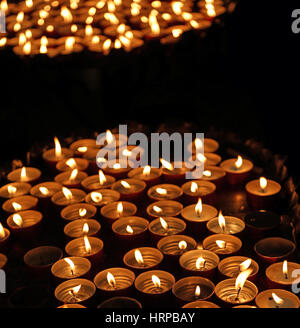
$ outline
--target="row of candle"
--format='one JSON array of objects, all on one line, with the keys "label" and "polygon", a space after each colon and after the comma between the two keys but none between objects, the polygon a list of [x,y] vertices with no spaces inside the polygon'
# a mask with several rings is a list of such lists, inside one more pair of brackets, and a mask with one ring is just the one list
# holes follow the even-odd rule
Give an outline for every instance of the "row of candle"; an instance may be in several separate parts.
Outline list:
[{"label": "row of candle", "polygon": [[162,44],[175,42],[183,32],[193,29],[198,30],[204,30],[211,26],[212,21],[218,16],[224,14],[227,10],[222,1],[208,0],[201,0],[198,4],[199,12],[192,12],[192,1],[182,1],[162,2],[157,0],[150,3],[139,0],[93,0],[86,2],[71,0],[69,7],[63,1],[57,0],[53,1],[47,0],[26,0],[18,4],[10,4],[5,0],[1,0],[0,9],[6,14],[7,32],[0,40],[0,47],[13,46],[14,52],[19,55],[30,55],[43,54],[52,57],[69,54],[82,51],[85,47],[94,52],[109,53],[111,49],[118,49],[122,48],[129,51],[144,44],[144,40],[156,38],[161,40]]}]

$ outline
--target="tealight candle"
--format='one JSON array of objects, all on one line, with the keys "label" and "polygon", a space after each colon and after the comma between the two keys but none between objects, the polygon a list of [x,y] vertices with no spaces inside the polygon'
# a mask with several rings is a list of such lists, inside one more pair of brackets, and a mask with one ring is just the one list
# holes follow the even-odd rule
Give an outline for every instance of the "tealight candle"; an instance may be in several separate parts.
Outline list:
[{"label": "tealight candle", "polygon": [[246,231],[248,235],[249,238],[254,239],[260,239],[267,235],[271,235],[274,230],[278,228],[281,222],[280,216],[277,214],[267,211],[263,210],[259,210],[259,211],[250,212],[244,217],[244,221],[246,226]]},{"label": "tealight candle", "polygon": [[21,196],[9,199],[3,203],[2,207],[5,212],[10,213],[14,213],[16,212],[28,210],[36,208],[38,203],[38,198],[32,196],[26,195],[25,196]]},{"label": "tealight candle", "polygon": [[192,250],[188,251],[181,255],[179,259],[179,263],[185,274],[190,275],[204,276],[205,277],[211,279],[214,277],[216,267],[217,267],[220,260],[218,256],[214,253],[210,251],[198,249],[196,250]]},{"label": "tealight candle", "polygon": [[269,288],[273,288],[286,289],[291,290],[291,287],[297,278],[292,276],[293,271],[296,270],[300,270],[300,264],[292,262],[288,262],[286,259],[284,262],[280,262],[272,264],[268,266],[265,272],[267,279],[267,283]]},{"label": "tealight candle", "polygon": [[215,166],[207,166],[203,172],[203,176],[201,178],[202,180],[207,181],[213,182],[216,186],[217,188],[222,186],[225,179],[226,173],[223,168]]},{"label": "tealight candle", "polygon": [[152,270],[140,274],[136,279],[134,284],[136,289],[140,294],[147,306],[152,307],[157,307],[158,305],[161,307],[168,307],[170,294],[173,287],[175,283],[175,279],[173,275],[168,272],[159,270]]},{"label": "tealight candle", "polygon": [[133,249],[129,251],[124,255],[123,260],[124,264],[130,269],[131,269],[135,272],[140,272],[158,267],[161,263],[163,259],[163,255],[160,250],[156,249],[157,248],[145,247],[141,247],[139,248]]},{"label": "tealight candle", "polygon": [[126,135],[124,135],[117,133],[113,133],[109,130],[106,130],[106,132],[105,136],[104,136],[98,140],[97,141],[97,145],[103,145],[107,147],[112,149],[121,147],[127,144],[127,141],[128,139]]},{"label": "tealight candle", "polygon": [[6,251],[8,246],[10,234],[10,231],[6,228],[3,227],[1,223],[0,224],[0,251],[4,252],[5,251]]},{"label": "tealight candle", "polygon": [[84,171],[79,171],[76,169],[75,169],[71,171],[67,171],[57,174],[54,179],[55,181],[56,182],[61,184],[68,188],[80,188],[81,186],[81,182],[88,177],[87,173],[83,172]]},{"label": "tealight candle", "polygon": [[245,183],[249,178],[251,174],[251,172],[253,168],[253,164],[251,161],[244,159],[240,156],[239,156],[235,159],[230,159],[223,161],[220,165],[221,169],[222,167],[226,173],[226,178],[229,184],[232,185],[241,185]]},{"label": "tealight candle", "polygon": [[28,193],[31,187],[32,186],[28,183],[22,182],[13,182],[15,183],[10,183],[5,185],[0,188],[0,198],[7,199],[22,196]]},{"label": "tealight candle", "polygon": [[270,209],[277,206],[276,201],[278,200],[281,189],[281,185],[275,181],[271,180],[261,177],[260,179],[254,180],[247,183],[245,188],[247,193],[247,200],[250,207],[257,210],[264,209]]},{"label": "tealight candle", "polygon": [[213,204],[215,201],[216,195],[215,197],[216,185],[213,183],[208,181],[198,180],[192,180],[194,181],[189,181],[187,182],[182,185],[183,195],[183,199],[185,204],[195,204],[198,200],[200,198],[202,199],[204,203],[209,204]]},{"label": "tealight candle", "polygon": [[220,308],[219,306],[211,302],[207,301],[196,301],[192,302],[186,304],[181,308]]},{"label": "tealight candle", "polygon": [[34,240],[34,236],[36,236],[39,232],[40,225],[43,217],[42,213],[32,210],[22,211],[17,213],[11,214],[7,219],[7,224],[12,234],[19,238],[23,240]]},{"label": "tealight candle", "polygon": [[245,224],[243,220],[235,217],[229,216],[223,216],[221,211],[220,210],[218,217],[212,219],[208,221],[206,225],[209,232],[218,234],[219,233],[237,235],[241,235],[245,228]]},{"label": "tealight candle", "polygon": [[149,187],[160,183],[162,172],[163,171],[159,168],[153,168],[148,165],[143,168],[142,167],[136,168],[133,169],[128,172],[128,176],[129,178],[138,179],[144,181],[147,185]]},{"label": "tealight candle", "polygon": [[58,139],[55,137],[54,139],[55,147],[54,149],[50,149],[44,152],[42,156],[43,156],[43,158],[48,165],[54,169],[56,168],[56,166],[57,162],[63,159],[72,157],[73,156],[73,152],[70,149],[66,148],[62,148]]},{"label": "tealight candle", "polygon": [[194,234],[198,234],[204,232],[206,226],[206,222],[212,219],[217,216],[218,212],[217,209],[210,205],[205,204],[201,204],[203,203],[199,197],[197,204],[190,205],[186,207],[185,207],[181,210],[181,214],[182,218],[186,221],[188,225],[188,229]]},{"label": "tealight candle", "polygon": [[100,169],[98,175],[93,175],[86,178],[81,182],[82,187],[88,192],[105,188],[110,188],[112,185],[116,180],[114,177],[108,175],[104,175],[103,171],[101,170]]},{"label": "tealight candle", "polygon": [[223,158],[219,155],[214,153],[204,153],[204,155],[201,153],[197,154],[193,154],[188,160],[189,163],[194,163],[195,161],[199,163],[204,163],[204,167],[207,166],[218,166],[222,159]]},{"label": "tealight candle", "polygon": [[35,184],[39,179],[41,175],[41,171],[39,169],[32,167],[25,167],[25,166],[12,171],[7,175],[7,177],[8,181],[15,182],[26,182],[31,184]]},{"label": "tealight candle", "polygon": [[100,148],[96,143],[96,140],[94,139],[80,139],[75,141],[69,146],[69,147],[72,152],[77,156],[82,156],[90,149],[97,149],[98,152]]},{"label": "tealight candle", "polygon": [[242,245],[242,243],[240,239],[232,235],[224,234],[215,234],[205,238],[203,241],[203,248],[207,250],[209,250],[216,253],[217,255],[221,257],[235,254],[236,253],[241,249]]},{"label": "tealight candle", "polygon": [[88,237],[94,236],[94,237],[98,235],[101,228],[101,226],[98,221],[97,221],[93,219],[78,219],[76,220],[71,222],[67,224],[64,228],[64,234],[69,238],[76,238],[86,236],[90,236]]},{"label": "tealight candle", "polygon": [[56,167],[57,171],[61,172],[68,171],[76,169],[79,171],[86,171],[88,168],[89,164],[88,160],[87,160],[83,158],[75,158],[71,157],[71,158],[60,160],[62,161],[57,162]]},{"label": "tealight candle", "polygon": [[54,278],[56,283],[60,283],[64,280],[75,279],[85,277],[88,275],[91,269],[91,262],[87,259],[83,257],[67,257],[59,260],[54,263],[51,268],[51,272]]},{"label": "tealight candle", "polygon": [[136,214],[137,208],[133,203],[122,201],[119,202],[115,202],[105,205],[100,209],[100,213],[103,218],[108,225],[112,225],[112,224],[115,220],[120,218],[122,217],[133,216]]},{"label": "tealight candle", "polygon": [[85,303],[92,300],[91,299],[94,295],[96,291],[96,287],[95,287],[94,283],[86,279],[71,279],[64,282],[57,286],[54,293],[57,300],[62,303]]},{"label": "tealight candle", "polygon": [[67,222],[76,220],[81,219],[90,219],[94,217],[96,215],[97,209],[94,205],[82,203],[77,203],[79,204],[75,204],[69,205],[62,209],[61,213],[60,214],[61,218]]},{"label": "tealight candle", "polygon": [[173,285],[172,291],[177,301],[181,306],[186,303],[199,300],[209,300],[212,296],[214,294],[215,286],[209,279],[203,277],[197,276],[189,276],[191,277],[186,277],[179,280]]},{"label": "tealight candle", "polygon": [[161,159],[162,167],[162,176],[163,180],[165,183],[181,185],[185,181],[185,177],[186,173],[189,170],[185,167],[184,167],[183,163],[179,163],[182,165],[175,165],[178,163],[170,163],[163,159]]},{"label": "tealight candle", "polygon": [[224,304],[228,306],[233,306],[237,304],[245,304],[250,303],[254,300],[258,293],[258,290],[255,284],[247,280],[247,278],[251,272],[251,268],[242,272],[238,275],[236,279],[229,279],[223,280],[217,284],[215,289],[215,293],[218,298]]},{"label": "tealight candle", "polygon": [[6,265],[8,260],[7,261],[7,257],[3,254],[0,253],[0,269],[5,270]]},{"label": "tealight candle", "polygon": [[62,191],[60,191],[54,194],[51,198],[51,202],[58,207],[62,207],[76,203],[79,203],[84,201],[86,194],[84,191],[75,188],[69,189],[65,187],[62,187]]},{"label": "tealight candle", "polygon": [[135,202],[141,199],[143,195],[146,188],[146,184],[144,181],[136,179],[124,179],[116,182],[112,184],[111,189],[119,192],[121,196],[120,200],[123,200]]},{"label": "tealight candle", "polygon": [[35,279],[48,278],[50,274],[52,265],[63,257],[63,253],[61,249],[57,247],[51,246],[42,246],[29,250],[24,256],[24,261],[30,273],[34,275]]},{"label": "tealight candle", "polygon": [[159,185],[155,185],[148,189],[147,194],[150,199],[155,201],[164,200],[177,200],[182,196],[183,192],[181,188],[179,186],[170,184],[161,184]]},{"label": "tealight candle", "polygon": [[85,237],[80,237],[72,240],[66,245],[65,249],[66,253],[70,256],[75,256],[84,257],[90,260],[92,264],[93,265],[97,265],[102,262],[103,258],[103,250],[104,244],[102,240],[98,238],[94,237],[90,237],[84,236]]},{"label": "tealight candle", "polygon": [[247,279],[255,283],[257,279],[257,275],[259,270],[259,267],[256,261],[247,257],[241,256],[233,256],[225,258],[218,264],[218,268],[220,275],[221,279],[228,278],[235,278],[243,271],[250,269],[252,270],[248,278]]},{"label": "tealight candle", "polygon": [[175,217],[179,215],[183,207],[184,206],[180,203],[176,201],[170,200],[164,200],[162,201],[158,201],[151,204],[146,208],[146,211],[149,217],[152,219],[159,217]]},{"label": "tealight candle", "polygon": [[126,159],[127,160],[121,159],[117,159],[119,160],[111,160],[103,163],[100,167],[103,171],[105,174],[110,175],[116,178],[117,180],[122,179],[126,179],[128,173],[131,169],[133,167],[133,163],[130,160]]},{"label": "tealight candle", "polygon": [[151,238],[154,243],[156,243],[162,238],[166,236],[172,235],[181,234],[185,231],[186,227],[186,225],[184,221],[178,218],[172,217],[160,217],[156,219],[155,219],[150,223],[148,228],[150,232]]},{"label": "tealight candle", "polygon": [[94,283],[99,291],[100,291],[99,296],[106,298],[114,296],[129,296],[132,291],[132,287],[135,280],[135,275],[130,269],[115,267],[117,268],[112,268],[106,269],[98,273],[94,278]]},{"label": "tealight candle", "polygon": [[116,191],[108,189],[103,189],[99,190],[96,190],[90,193],[86,196],[85,201],[86,203],[91,204],[97,207],[101,207],[108,204],[113,203],[119,200],[120,198],[120,193]]},{"label": "tealight candle", "polygon": [[[204,152],[207,153],[215,153],[219,148],[219,144],[215,139],[209,138],[204,138]],[[188,151],[194,154],[198,151],[202,149],[203,149],[203,143],[201,139],[197,138],[194,141],[188,145]]]},{"label": "tealight candle", "polygon": [[131,216],[123,218],[117,219],[112,225],[112,230],[116,237],[118,241],[123,242],[125,247],[132,247],[136,246],[141,243],[147,239],[147,234],[146,234],[149,223],[146,219],[140,217],[134,216]]},{"label": "tealight candle", "polygon": [[255,301],[256,304],[258,308],[299,308],[300,306],[299,298],[294,294],[291,292],[285,290],[279,289],[268,289],[261,292],[256,296]]},{"label": "tealight candle", "polygon": [[265,238],[258,241],[254,246],[254,250],[259,257],[265,264],[269,264],[277,262],[282,260],[287,259],[292,256],[296,248],[295,244],[291,241],[287,239],[278,237],[271,237],[269,238]]},{"label": "tealight candle", "polygon": [[56,193],[62,190],[62,185],[59,183],[50,181],[48,182],[43,182],[32,187],[30,191],[30,194],[35,197],[36,197],[41,201],[44,199],[48,199],[48,200]]},{"label": "tealight candle", "polygon": [[130,308],[134,308],[141,309],[142,307],[141,303],[135,299],[134,298],[118,296],[117,297],[113,297],[109,299],[104,301],[100,304],[99,304],[97,308],[110,308],[108,309],[117,308],[123,309]]}]

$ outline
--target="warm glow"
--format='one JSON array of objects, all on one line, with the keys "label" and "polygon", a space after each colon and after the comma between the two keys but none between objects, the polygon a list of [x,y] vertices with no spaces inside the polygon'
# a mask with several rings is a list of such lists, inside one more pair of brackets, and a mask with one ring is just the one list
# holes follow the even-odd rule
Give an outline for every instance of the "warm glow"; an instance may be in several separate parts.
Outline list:
[{"label": "warm glow", "polygon": [[87,223],[86,222],[83,226],[82,232],[84,233],[82,234],[88,234],[89,232],[89,227]]},{"label": "warm glow", "polygon": [[160,8],[161,6],[161,2],[156,0],[152,2],[151,5],[153,8]]},{"label": "warm glow", "polygon": [[13,28],[14,32],[16,32],[20,31],[21,27],[21,24],[20,23],[16,23]]},{"label": "warm glow", "polygon": [[70,175],[70,179],[69,177],[70,181],[71,181],[75,180],[77,177],[78,173],[78,169],[74,169],[74,171],[73,169]]},{"label": "warm glow", "polygon": [[71,192],[68,188],[64,187],[62,187],[62,191],[64,195],[67,200],[71,200],[73,196]]},{"label": "warm glow", "polygon": [[24,167],[22,167],[20,177],[22,182],[23,181],[27,179],[26,168]]},{"label": "warm glow", "polygon": [[263,177],[260,177],[259,181],[260,187],[262,191],[266,191],[265,190],[267,186],[267,179]]},{"label": "warm glow", "polygon": [[31,39],[32,38],[32,34],[31,29],[30,31],[29,29],[25,31],[25,35],[27,39]]},{"label": "warm glow", "polygon": [[123,206],[122,202],[119,202],[117,206],[117,211],[119,216],[121,216],[123,212]]},{"label": "warm glow", "polygon": [[74,47],[75,42],[75,38],[73,37],[67,37],[66,41],[65,42],[65,49],[68,51],[72,51]]},{"label": "warm glow", "polygon": [[72,21],[72,16],[71,12],[67,7],[63,6],[61,9],[61,15],[63,18],[64,22],[69,23],[73,22]]},{"label": "warm glow", "polygon": [[31,42],[29,41],[25,43],[23,47],[23,50],[24,54],[29,55],[31,52]]},{"label": "warm glow", "polygon": [[182,14],[182,11],[183,3],[179,1],[174,1],[176,2],[172,2],[171,4],[173,12],[178,15]]},{"label": "warm glow", "polygon": [[199,153],[196,155],[197,159],[198,160],[202,163],[203,163],[208,159],[201,153]]},{"label": "warm glow", "polygon": [[171,171],[174,169],[173,165],[165,160],[161,158],[160,161],[164,168],[165,168]]},{"label": "warm glow", "polygon": [[54,137],[55,149],[55,156],[58,158],[62,156],[62,152],[60,143],[57,137]]},{"label": "warm glow", "polygon": [[107,180],[102,170],[99,170],[98,177],[99,175],[99,181],[100,185],[103,185]]},{"label": "warm glow", "polygon": [[16,20],[18,23],[22,23],[24,19],[24,11],[23,13],[22,11],[18,13],[16,19]]},{"label": "warm glow", "polygon": [[179,249],[183,250],[187,248],[187,244],[185,240],[184,242],[183,240],[179,242],[178,245]]},{"label": "warm glow", "polygon": [[125,47],[129,47],[130,46],[130,42],[132,42],[124,36],[120,35],[122,36],[119,37],[121,42]]},{"label": "warm glow", "polygon": [[172,16],[168,13],[164,13],[161,15],[163,19],[167,21],[171,20]]},{"label": "warm glow", "polygon": [[74,262],[70,259],[68,258],[63,259],[67,262],[70,267],[71,270],[73,271],[75,268]]},{"label": "warm glow", "polygon": [[202,212],[202,207],[203,209],[202,205],[202,201],[201,198],[199,198],[197,203],[195,207],[195,211],[196,215],[200,217]]},{"label": "warm glow", "polygon": [[132,152],[127,149],[124,149],[122,153],[123,155],[128,157],[132,155]]},{"label": "warm glow", "polygon": [[167,230],[168,229],[168,225],[166,221],[161,217],[159,218],[160,222],[160,223],[163,228],[163,229]]},{"label": "warm glow", "polygon": [[182,16],[184,20],[189,21],[193,18],[193,15],[191,13],[185,12],[181,14],[183,15]]},{"label": "warm glow", "polygon": [[160,27],[157,20],[156,15],[154,11],[155,10],[152,10],[149,16],[149,22],[150,28],[153,34],[158,35],[160,34]]},{"label": "warm glow", "polygon": [[107,1],[101,0],[96,4],[96,7],[99,9],[101,9],[105,6],[106,2]]},{"label": "warm glow", "polygon": [[25,3],[27,8],[31,8],[33,5],[33,0],[25,0]]},{"label": "warm glow", "polygon": [[76,166],[76,162],[74,158],[71,158],[66,161],[66,165],[68,165],[71,169],[75,169],[77,165]]},{"label": "warm glow", "polygon": [[21,46],[25,44],[26,42],[26,37],[24,33],[20,33],[19,38],[19,46]]},{"label": "warm glow", "polygon": [[172,34],[174,38],[178,38],[183,32],[183,30],[178,28],[174,29],[172,29]]},{"label": "warm glow", "polygon": [[243,164],[243,160],[241,156],[239,155],[237,158],[236,162],[235,160],[235,166],[237,169],[241,168],[242,164]]},{"label": "warm glow", "polygon": [[92,192],[91,194],[91,198],[93,202],[97,203],[102,201],[102,197],[103,198],[101,193],[97,192]]},{"label": "warm glow", "polygon": [[155,205],[154,204],[153,209],[156,213],[158,213],[162,212],[162,209],[159,207]]},{"label": "warm glow", "polygon": [[286,278],[288,275],[288,269],[287,260],[284,260],[283,264],[282,271]]},{"label": "warm glow", "polygon": [[212,175],[211,171],[209,170],[205,170],[204,172],[203,170],[203,175],[206,177],[211,177]]},{"label": "warm glow", "polygon": [[222,240],[216,240],[216,243],[219,248],[224,249],[226,246],[226,242]]},{"label": "warm glow", "polygon": [[2,0],[0,4],[0,10],[4,11],[5,13],[8,9],[8,5],[6,0]]},{"label": "warm glow", "polygon": [[190,187],[191,192],[193,192],[194,193],[198,191],[198,184],[195,182],[191,182],[191,189]]},{"label": "warm glow", "polygon": [[112,275],[109,271],[107,274],[107,281],[110,287],[111,287],[115,288],[116,284],[116,281],[113,275],[113,273]]},{"label": "warm glow", "polygon": [[201,292],[200,286],[198,285],[197,284],[195,291],[195,297],[199,297]]},{"label": "warm glow", "polygon": [[152,275],[152,281],[155,287],[159,288],[161,283],[159,277],[155,276],[157,275]]},{"label": "warm glow", "polygon": [[241,272],[242,272],[246,270],[250,267],[252,261],[250,260],[252,259],[248,259],[244,261],[239,265],[239,267]]},{"label": "warm glow", "polygon": [[5,232],[3,227],[1,223],[0,224],[0,240],[4,238],[5,238]]},{"label": "warm glow", "polygon": [[111,12],[111,13],[116,11],[116,7],[113,1],[108,1],[107,4],[108,11]]},{"label": "warm glow", "polygon": [[73,287],[72,291],[74,295],[75,294],[76,296],[76,293],[77,295],[81,287],[81,285],[79,285],[74,287]]},{"label": "warm glow", "polygon": [[87,236],[84,236],[84,241],[86,253],[90,253],[91,251],[91,246]]},{"label": "warm glow", "polygon": [[224,232],[226,224],[225,222],[225,219],[221,211],[220,210],[218,217],[218,222],[220,227]]},{"label": "warm glow", "polygon": [[201,139],[197,138],[194,140],[195,146],[196,147],[194,148],[199,149],[203,147],[203,143]]},{"label": "warm glow", "polygon": [[139,249],[136,249],[135,252],[135,258],[137,262],[137,263],[142,264],[144,263],[144,260],[142,255]]},{"label": "warm glow", "polygon": [[82,153],[85,153],[86,152],[88,148],[85,146],[81,146],[83,147],[78,147],[77,150],[78,151]]},{"label": "warm glow", "polygon": [[48,188],[44,187],[39,187],[39,192],[40,190],[41,194],[45,195],[45,196],[49,194],[49,192]]},{"label": "warm glow", "polygon": [[201,256],[197,258],[196,263],[196,267],[198,270],[202,268],[204,268],[206,260],[202,257]]},{"label": "warm glow", "polygon": [[17,188],[11,185],[8,185],[7,189],[9,194],[11,195],[15,193],[17,190]]},{"label": "warm glow", "polygon": [[275,302],[277,305],[281,305],[283,303],[283,299],[282,299],[279,297],[274,293],[272,293],[272,297]]},{"label": "warm glow", "polygon": [[90,16],[94,16],[96,13],[97,9],[95,7],[91,7],[88,12],[88,13]]},{"label": "warm glow", "polygon": [[72,24],[71,27],[71,32],[75,33],[76,31],[77,33],[78,28],[76,24]]},{"label": "warm glow", "polygon": [[131,226],[129,225],[127,225],[126,228],[127,233],[132,234],[133,234],[133,230]]},{"label": "warm glow", "polygon": [[125,24],[121,24],[117,27],[117,31],[119,34],[123,34],[125,32],[126,28]]},{"label": "warm glow", "polygon": [[245,282],[251,273],[252,271],[252,269],[248,269],[244,271],[243,271],[238,275],[236,279],[235,286],[236,290],[238,291],[242,289],[245,283]]},{"label": "warm glow", "polygon": [[7,38],[5,37],[1,38],[0,39],[0,47],[4,47],[5,46],[7,42]]},{"label": "warm glow", "polygon": [[199,24],[196,20],[191,20],[190,23],[191,26],[196,29],[199,28],[200,25]]},{"label": "warm glow", "polygon": [[121,168],[121,164],[119,163],[115,163],[114,165],[113,163],[113,168],[116,169],[120,169]]},{"label": "warm glow", "polygon": [[22,207],[19,203],[15,202],[12,202],[12,207],[13,207],[15,211],[19,211],[23,208]]},{"label": "warm glow", "polygon": [[17,226],[22,227],[23,223],[22,217],[18,214],[14,214],[12,218],[13,221]]},{"label": "warm glow", "polygon": [[215,8],[213,4],[206,4],[205,6],[207,10],[207,15],[211,17],[215,17],[216,15]]},{"label": "warm glow", "polygon": [[92,36],[93,34],[93,29],[91,25],[86,25],[85,30],[85,35],[88,36]]},{"label": "warm glow", "polygon": [[123,180],[120,181],[122,182],[120,182],[122,186],[126,189],[130,189],[130,184],[127,182]]},{"label": "warm glow", "polygon": [[84,208],[80,208],[79,211],[79,215],[80,217],[84,217],[87,213],[87,210]]},{"label": "warm glow", "polygon": [[145,176],[149,176],[149,175],[151,171],[151,167],[148,165],[144,167],[143,171],[143,175]]},{"label": "warm glow", "polygon": [[108,144],[113,142],[114,141],[114,137],[110,130],[107,130],[106,133],[106,141]]},{"label": "warm glow", "polygon": [[158,188],[160,187],[156,188],[156,192],[161,195],[167,195],[167,190],[163,188]]}]

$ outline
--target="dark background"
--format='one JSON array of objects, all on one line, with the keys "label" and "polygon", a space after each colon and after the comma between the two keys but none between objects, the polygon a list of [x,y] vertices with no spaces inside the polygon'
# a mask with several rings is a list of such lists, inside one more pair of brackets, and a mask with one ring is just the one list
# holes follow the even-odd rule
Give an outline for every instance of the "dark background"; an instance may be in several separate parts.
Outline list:
[{"label": "dark background", "polygon": [[164,47],[151,43],[141,51],[128,54],[120,52],[96,59],[87,54],[60,60],[47,60],[40,58],[29,60],[20,59],[7,50],[0,52],[1,78],[0,144],[3,161],[23,156],[33,143],[40,141],[52,142],[54,134],[61,138],[71,135],[86,136],[95,131],[101,131],[132,120],[149,125],[154,130],[161,124],[192,122],[196,124],[199,132],[207,132],[213,127],[236,132],[246,139],[255,137],[276,153],[288,155],[288,166],[293,175],[298,178],[298,151],[299,129],[298,116],[298,64],[300,37],[291,32],[291,12],[298,6],[291,1],[269,1],[257,2],[240,0],[234,13],[223,18],[220,24],[215,24],[203,39],[193,32],[186,33],[174,47]]}]

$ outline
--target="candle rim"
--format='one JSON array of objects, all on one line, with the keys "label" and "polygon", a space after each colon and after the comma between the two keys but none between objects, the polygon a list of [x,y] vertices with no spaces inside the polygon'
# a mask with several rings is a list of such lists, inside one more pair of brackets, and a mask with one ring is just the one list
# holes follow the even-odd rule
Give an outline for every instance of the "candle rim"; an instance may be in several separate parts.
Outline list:
[{"label": "candle rim", "polygon": [[[122,217],[113,222],[112,227],[113,232],[117,233],[117,234],[126,236],[131,235],[135,236],[143,233],[147,230],[149,225],[149,221],[146,219],[142,217],[131,215],[133,216]],[[142,223],[143,223],[143,229],[140,231],[136,233],[131,234],[120,232],[116,230],[118,225],[122,225],[122,223],[127,221],[130,220],[136,220]],[[129,222],[128,222],[129,225],[133,224]]]},{"label": "candle rim", "polygon": [[[131,285],[130,286],[126,286],[122,288],[118,288],[117,290],[119,291],[124,290],[130,287],[134,282],[136,278],[136,277],[135,273],[131,270],[123,267],[112,267],[103,270],[97,273],[93,279],[93,281],[97,289],[106,291],[106,289],[102,289],[99,287],[99,283],[103,280],[107,280],[106,275],[109,272],[113,274],[114,278],[117,276],[116,272],[120,273],[121,276],[123,272],[125,275],[125,271],[128,275],[128,277],[131,281]],[[105,279],[102,279],[103,277],[102,278],[103,274]]]},{"label": "candle rim", "polygon": [[[65,258],[69,258],[74,264],[76,267],[76,261],[80,261],[82,263],[86,264],[88,269],[85,273],[80,276],[84,275],[90,271],[92,265],[89,259],[85,257],[75,256],[65,256],[67,257],[63,257],[52,264],[51,269],[51,273],[55,276],[59,278],[65,279],[65,276],[59,275],[58,272],[55,272],[56,267],[60,265],[62,263],[68,265],[65,260]],[[78,278],[78,276],[73,278],[71,277],[67,279],[74,279]]]}]

